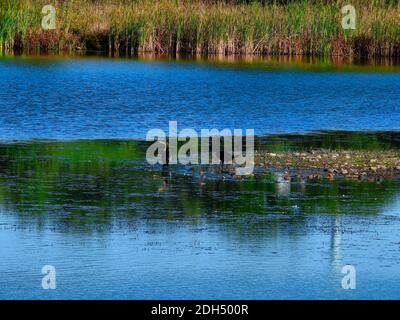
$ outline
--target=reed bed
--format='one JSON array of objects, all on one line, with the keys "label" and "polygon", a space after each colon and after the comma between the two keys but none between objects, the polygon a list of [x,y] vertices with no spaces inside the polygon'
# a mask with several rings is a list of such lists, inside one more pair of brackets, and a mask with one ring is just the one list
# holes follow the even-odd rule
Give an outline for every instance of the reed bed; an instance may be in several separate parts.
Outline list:
[{"label": "reed bed", "polygon": [[[293,1],[287,0],[243,1],[169,0],[73,0],[65,1],[31,0],[22,1],[8,0],[0,0],[0,44],[2,52],[15,53],[20,52],[41,53],[66,51],[70,52],[77,51],[84,52],[91,50],[107,52],[114,55],[134,55],[139,53],[228,55],[233,54],[258,55],[375,56],[400,56],[400,0],[365,0],[339,1],[305,0]],[[56,30],[42,30],[41,25],[41,10],[44,5],[52,3],[57,8]],[[350,2],[356,9],[357,17],[355,30],[344,30],[341,25],[342,16],[341,7]]]}]

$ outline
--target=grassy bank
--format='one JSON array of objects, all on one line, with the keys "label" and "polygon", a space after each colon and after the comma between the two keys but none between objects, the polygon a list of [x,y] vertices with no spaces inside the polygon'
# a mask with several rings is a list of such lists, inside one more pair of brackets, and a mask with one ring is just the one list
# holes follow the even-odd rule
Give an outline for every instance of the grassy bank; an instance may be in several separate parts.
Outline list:
[{"label": "grassy bank", "polygon": [[[256,1],[144,0],[82,0],[78,1],[20,0],[0,0],[0,35],[1,51],[11,53],[20,52],[41,53],[45,52],[99,50],[114,54],[124,54],[131,55],[144,52],[165,53],[220,54],[285,55],[400,56],[400,0],[352,0],[351,4],[355,6],[357,14],[356,30],[343,30],[341,26],[342,14],[341,7],[349,2],[339,1],[302,0],[298,1]],[[57,28],[53,30],[42,30],[41,25],[41,10],[44,4],[53,4],[57,10]]]}]

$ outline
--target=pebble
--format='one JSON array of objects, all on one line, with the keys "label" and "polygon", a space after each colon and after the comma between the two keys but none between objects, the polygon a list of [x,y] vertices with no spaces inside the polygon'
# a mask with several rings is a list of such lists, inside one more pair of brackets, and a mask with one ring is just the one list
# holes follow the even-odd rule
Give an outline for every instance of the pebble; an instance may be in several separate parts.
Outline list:
[{"label": "pebble", "polygon": [[[260,152],[260,159],[264,162],[257,161],[258,165],[285,172],[283,179],[287,181],[291,180],[287,169],[302,170],[310,172],[306,175],[309,179],[322,178],[333,179],[337,173],[349,179],[371,179],[378,180],[383,178],[400,177],[400,151],[396,150],[344,150],[336,151],[320,149],[314,149],[307,152],[292,152],[288,151],[284,152],[266,153]],[[321,177],[320,172],[326,173]]]}]

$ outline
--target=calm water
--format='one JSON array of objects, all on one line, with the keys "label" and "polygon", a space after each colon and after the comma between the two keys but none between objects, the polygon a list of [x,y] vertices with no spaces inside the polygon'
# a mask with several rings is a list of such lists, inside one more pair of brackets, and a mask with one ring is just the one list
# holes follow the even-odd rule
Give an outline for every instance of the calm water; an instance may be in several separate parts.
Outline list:
[{"label": "calm water", "polygon": [[[189,299],[194,298],[238,299],[333,298],[400,298],[400,182],[319,181],[278,183],[275,173],[259,171],[254,177],[238,180],[227,177],[224,181],[210,168],[173,166],[167,176],[158,168],[145,163],[146,144],[135,139],[144,137],[148,128],[166,128],[168,120],[178,120],[178,125],[199,128],[255,128],[258,134],[329,129],[344,129],[352,132],[327,132],[302,135],[280,135],[261,139],[261,148],[282,149],[318,147],[373,148],[399,148],[399,73],[393,72],[305,70],[286,68],[248,68],[238,65],[225,66],[205,63],[91,59],[36,59],[0,59],[0,123],[0,206],[0,298],[38,298],[42,299],[71,298]],[[41,267],[48,263],[57,269],[57,290],[41,289]],[[341,268],[347,264],[355,265],[357,272],[357,290],[343,290]],[[55,139],[33,142],[32,138]],[[384,131],[363,133],[358,130]]]},{"label": "calm water", "polygon": [[253,128],[257,135],[280,132],[287,133],[326,129],[339,130],[390,130],[399,128],[400,118],[400,97],[399,92],[400,72],[372,72],[368,69],[362,72],[343,72],[313,69],[281,69],[267,65],[261,69],[243,66],[182,62],[88,59],[16,59],[0,59],[0,140],[43,138],[63,139],[96,138],[144,138],[148,130],[154,128],[168,129],[168,121],[178,120],[178,130],[187,127],[196,129]]}]

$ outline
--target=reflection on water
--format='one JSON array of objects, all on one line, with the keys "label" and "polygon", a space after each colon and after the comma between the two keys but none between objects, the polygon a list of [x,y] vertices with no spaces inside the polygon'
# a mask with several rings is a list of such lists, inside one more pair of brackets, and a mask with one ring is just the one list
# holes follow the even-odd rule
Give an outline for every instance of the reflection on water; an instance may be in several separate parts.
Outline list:
[{"label": "reflection on water", "polygon": [[305,150],[314,148],[331,149],[369,150],[383,150],[400,149],[400,131],[365,131],[361,132],[353,131],[318,131],[316,132],[309,132],[302,134],[278,134],[265,136],[256,138],[257,147],[260,149],[285,151],[290,150]]},{"label": "reflection on water", "polygon": [[[167,175],[160,168],[147,165],[144,160],[145,144],[134,140],[83,140],[67,142],[52,141],[2,144],[0,149],[0,240],[2,244],[0,268],[0,297],[7,298],[297,298],[398,298],[399,243],[398,232],[400,225],[399,182],[389,181],[378,183],[351,181],[277,182],[276,174],[262,172],[242,180],[221,179],[204,167],[171,167]],[[45,263],[57,267],[58,277],[57,290],[50,292],[40,289],[41,268]],[[341,267],[346,264],[355,265],[358,273],[357,290],[349,292],[341,289]]]},{"label": "reflection on water", "polygon": [[333,219],[331,236],[331,243],[332,259],[332,263],[334,266],[336,263],[338,268],[340,266],[341,258],[341,250],[340,252],[341,244],[341,237],[340,220],[336,214],[332,219]]}]

